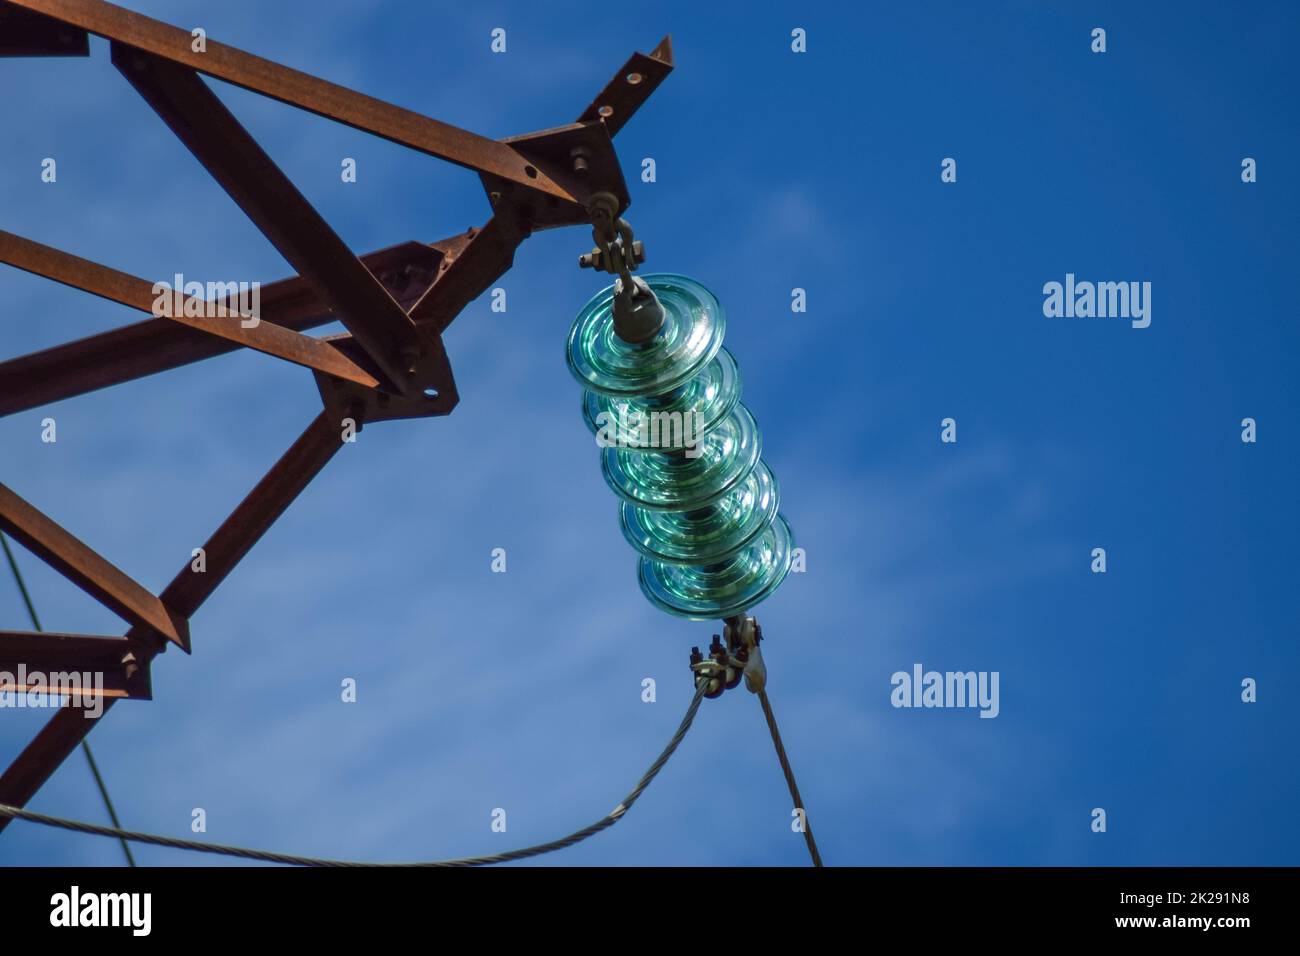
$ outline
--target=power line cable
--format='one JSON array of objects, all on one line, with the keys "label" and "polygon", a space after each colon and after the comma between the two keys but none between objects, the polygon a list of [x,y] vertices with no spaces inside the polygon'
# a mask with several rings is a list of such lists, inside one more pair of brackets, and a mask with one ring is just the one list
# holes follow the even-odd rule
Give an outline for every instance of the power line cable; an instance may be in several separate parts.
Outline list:
[{"label": "power line cable", "polygon": [[795,807],[803,813],[803,833],[814,867],[823,867],[823,864],[812,831],[807,812],[800,795],[795,777],[783,744],[776,721],[766,690],[762,688],[757,692],[775,748]]},{"label": "power line cable", "polygon": [[267,862],[313,867],[463,867],[489,865],[524,859],[569,847],[612,826],[623,818],[672,756],[692,725],[708,685],[708,680],[701,680],[683,719],[672,739],[633,789],[619,805],[598,821],[563,838],[540,845],[493,855],[436,861],[393,864],[345,861],[304,857],[187,840],[123,830],[119,827],[108,827],[55,817],[0,803],[0,816],[18,819],[87,834],[115,837],[123,841],[131,841],[178,849],[217,854]]},{"label": "power line cable", "polygon": [[[4,534],[0,532],[0,543],[35,630],[40,633],[43,629],[33,602],[13,553]],[[121,824],[111,800],[104,780],[100,772],[88,742],[83,738],[81,747],[90,767],[103,801],[114,827],[120,828]],[[130,867],[137,866],[128,843],[123,838],[121,846]]]},{"label": "power line cable", "polygon": [[[84,739],[81,745],[113,825],[109,827],[51,816],[0,803],[0,815],[81,833],[118,838],[130,867],[137,866],[128,842],[137,842],[166,847],[290,865],[314,867],[453,867],[490,865],[524,859],[563,849],[581,842],[618,822],[633,805],[671,757],[692,725],[709,684],[709,680],[699,680],[695,695],[675,735],[633,790],[617,807],[600,820],[570,835],[548,843],[500,854],[438,861],[392,864],[346,861],[305,857],[161,836],[123,829],[88,743]],[[764,687],[758,695],[777,755],[795,807],[803,812],[803,833],[814,867],[823,865],[767,693]],[[40,633],[43,629],[23,577],[5,536],[0,532],[0,543],[35,630]]]}]

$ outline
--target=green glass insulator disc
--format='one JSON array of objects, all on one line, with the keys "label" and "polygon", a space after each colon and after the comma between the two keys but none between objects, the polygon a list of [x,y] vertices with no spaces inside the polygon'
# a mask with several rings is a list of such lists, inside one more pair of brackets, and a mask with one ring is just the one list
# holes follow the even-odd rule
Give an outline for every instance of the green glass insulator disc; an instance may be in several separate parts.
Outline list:
[{"label": "green glass insulator disc", "polygon": [[719,500],[735,490],[748,476],[760,459],[760,438],[756,422],[743,404],[737,403],[730,414],[703,439],[694,450],[696,456],[614,448],[605,449],[602,458],[602,469],[607,483],[624,500],[636,506],[653,510],[687,511],[702,508]]},{"label": "green glass insulator disc", "polygon": [[783,517],[779,516],[754,543],[723,562],[703,567],[669,564],[642,557],[638,563],[641,590],[654,605],[672,614],[696,620],[722,619],[742,613],[758,604],[776,590],[788,573],[794,544],[793,534]]},{"label": "green glass insulator disc", "polygon": [[631,344],[620,339],[614,332],[612,285],[593,297],[580,312],[569,333],[566,352],[570,371],[586,388],[611,397],[640,398],[661,395],[679,389],[700,373],[718,354],[725,330],[725,313],[715,297],[704,286],[686,277],[667,272],[642,276],[658,298],[665,311],[664,325],[656,336],[643,344]]},{"label": "green glass insulator disc", "polygon": [[719,501],[705,508],[687,512],[650,511],[624,502],[621,511],[622,530],[628,542],[642,554],[653,560],[676,564],[710,565],[720,562],[746,547],[762,534],[777,516],[779,505],[779,491],[775,477],[760,460],[741,485]]},{"label": "green glass insulator disc", "polygon": [[679,450],[702,439],[730,414],[739,399],[741,383],[737,364],[728,351],[723,347],[699,375],[677,390],[661,397],[645,399],[616,398],[588,390],[583,395],[583,413],[589,429],[614,445],[632,450]]}]

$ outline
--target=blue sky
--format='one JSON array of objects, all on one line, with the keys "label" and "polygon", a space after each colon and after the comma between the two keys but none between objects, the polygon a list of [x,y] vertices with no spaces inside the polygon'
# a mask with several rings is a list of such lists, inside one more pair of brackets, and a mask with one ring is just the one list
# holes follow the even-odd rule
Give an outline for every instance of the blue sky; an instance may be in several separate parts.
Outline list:
[{"label": "blue sky", "polygon": [[[678,68],[617,139],[650,269],[688,273],[712,288],[729,311],[728,339],[808,567],[760,608],[771,693],[825,859],[832,864],[1296,864],[1296,579],[1296,240],[1295,5],[1041,2],[826,5],[578,4],[131,2],[134,9],[493,137],[571,122],[630,53],[672,32]],[[507,313],[472,303],[445,338],[463,398],[450,418],[373,425],[341,453],[193,619],[194,656],[169,652],[154,663],[155,701],[121,703],[91,737],[125,826],[187,836],[192,808],[206,809],[209,840],[306,854],[392,861],[494,852],[554,838],[598,818],[621,799],[671,734],[691,693],[685,658],[713,629],[662,615],[644,601],[561,352],[570,321],[600,283],[573,263],[590,238],[580,227],[529,238],[506,277]],[[157,592],[318,411],[308,373],[250,353],[221,359],[0,420],[0,479]],[[93,40],[90,60],[2,61],[6,136],[0,143],[0,227],[142,276],[274,280],[292,271],[107,62],[107,43]],[[807,862],[757,702],[741,689],[705,705],[687,744],[620,825],[548,864],[800,864]],[[490,210],[473,174],[215,82],[220,95],[356,251],[444,237],[485,221]],[[13,356],[137,320],[135,313],[7,268],[0,271],[2,353]],[[890,707],[890,675],[919,662],[928,669],[1000,672],[1000,715]],[[1042,286],[1069,273],[1095,281],[1151,281],[1153,322],[1044,317]],[[15,823],[0,838],[0,864],[118,864],[117,844]],[[18,553],[49,629],[121,634],[113,616],[23,551]],[[83,758],[75,753],[31,806],[93,821],[105,816]],[[0,761],[14,757],[47,715],[0,711]],[[16,591],[0,582],[0,627],[27,626]],[[142,864],[213,862],[143,846]],[[359,182],[339,182],[341,157],[358,159]],[[58,158],[58,183],[39,182],[43,157]],[[359,702],[338,701],[343,677],[358,679]],[[508,53],[490,54],[489,31],[507,29]],[[791,28],[807,29],[808,53],[790,53]],[[58,420],[58,444],[38,440],[45,416]],[[1258,183],[1241,183],[1241,158],[1258,160]],[[791,288],[807,289],[808,313],[790,312]],[[508,573],[489,572],[494,547],[508,549]],[[1092,548],[1107,550],[1107,574],[1089,573]],[[656,158],[658,182],[636,177],[643,156]],[[1107,29],[1107,53],[1090,53],[1090,30]],[[939,442],[942,418],[957,420],[957,444]],[[957,183],[940,183],[942,158],[958,160]],[[1242,678],[1258,681],[1258,703],[1240,702]],[[642,678],[658,680],[658,703],[641,702]],[[1239,440],[1245,416],[1258,420],[1258,443]],[[1090,832],[1092,808],[1107,809],[1107,833]],[[495,807],[507,809],[507,834],[488,829]]]}]

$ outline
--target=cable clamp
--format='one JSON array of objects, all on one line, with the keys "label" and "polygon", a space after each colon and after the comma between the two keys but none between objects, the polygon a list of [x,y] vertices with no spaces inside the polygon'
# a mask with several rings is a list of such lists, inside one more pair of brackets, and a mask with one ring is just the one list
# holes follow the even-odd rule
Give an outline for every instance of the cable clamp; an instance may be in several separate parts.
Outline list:
[{"label": "cable clamp", "polygon": [[744,660],[743,675],[747,689],[752,693],[758,694],[764,690],[766,683],[766,670],[760,646],[762,639],[761,625],[751,616],[739,616],[726,620],[724,630],[724,635],[729,646],[737,649],[734,653],[736,657]]},{"label": "cable clamp", "polygon": [[750,692],[760,693],[766,685],[766,671],[759,645],[762,639],[761,628],[753,617],[741,617],[730,618],[724,624],[723,636],[714,634],[707,658],[697,646],[691,650],[690,665],[698,687],[701,681],[708,681],[705,697],[715,699],[725,691],[737,687],[743,677]]}]

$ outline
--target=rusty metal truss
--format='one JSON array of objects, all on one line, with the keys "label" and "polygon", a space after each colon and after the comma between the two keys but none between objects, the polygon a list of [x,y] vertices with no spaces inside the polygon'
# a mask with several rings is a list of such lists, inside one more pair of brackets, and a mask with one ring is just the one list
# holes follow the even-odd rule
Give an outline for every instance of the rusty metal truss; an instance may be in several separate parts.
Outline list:
[{"label": "rusty metal truss", "polygon": [[[97,719],[70,697],[0,777],[0,803],[24,806],[118,699],[150,699],[150,661],[172,644],[190,652],[189,618],[337,452],[348,417],[357,423],[447,415],[459,399],[441,334],[460,312],[511,267],[516,247],[536,229],[588,223],[587,200],[597,192],[611,192],[624,210],[630,199],[611,139],[672,70],[671,43],[666,36],[650,55],[634,53],[573,124],[498,140],[489,139],[210,40],[196,53],[191,33],[100,0],[0,0],[0,56],[89,56],[91,33],[109,40],[113,64],[299,274],[261,288],[260,322],[248,329],[238,318],[158,317],[0,363],[0,415],[8,415],[249,347],[312,370],[323,404],[319,414],[203,546],[207,570],[196,573],[189,564],[156,596],[1,483],[1,529],[129,623],[125,636],[0,631],[0,671],[103,671],[106,700]],[[494,213],[482,227],[431,243],[409,241],[357,258],[212,91],[203,76],[215,78],[478,172]],[[0,262],[148,313],[155,299],[149,281],[0,230]],[[348,333],[318,338],[303,332],[338,319]],[[234,317],[239,303],[218,298],[195,310],[207,315],[224,305]]]}]

